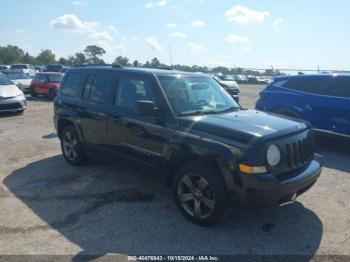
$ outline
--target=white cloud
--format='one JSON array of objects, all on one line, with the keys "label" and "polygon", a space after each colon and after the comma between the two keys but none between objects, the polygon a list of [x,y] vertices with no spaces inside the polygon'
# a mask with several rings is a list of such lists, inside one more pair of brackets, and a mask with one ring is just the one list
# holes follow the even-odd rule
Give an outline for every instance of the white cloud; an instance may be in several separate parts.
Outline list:
[{"label": "white cloud", "polygon": [[152,50],[161,52],[163,51],[163,47],[161,45],[155,38],[150,36],[145,39],[147,44],[148,44],[149,48],[153,49]]},{"label": "white cloud", "polygon": [[168,27],[171,28],[177,28],[178,26],[174,23],[169,23],[165,25]]},{"label": "white cloud", "polygon": [[107,27],[107,30],[113,33],[117,33],[118,31],[118,30],[115,26],[111,25]]},{"label": "white cloud", "polygon": [[179,32],[174,32],[170,34],[171,37],[178,38],[185,38],[188,36],[186,34]]},{"label": "white cloud", "polygon": [[74,5],[81,6],[86,6],[87,4],[87,0],[75,0],[72,2]]},{"label": "white cloud", "polygon": [[113,37],[106,31],[98,32],[97,31],[95,32],[88,35],[88,36],[93,39],[98,40],[109,41],[113,41]]},{"label": "white cloud", "polygon": [[225,15],[229,21],[232,21],[240,24],[255,23],[259,23],[264,21],[266,17],[270,15],[270,13],[266,11],[258,11],[250,9],[248,7],[240,5],[236,5],[229,9],[225,12]]},{"label": "white cloud", "polygon": [[95,32],[97,27],[99,26],[99,23],[91,21],[87,21],[85,22],[79,19],[76,15],[72,14],[65,14],[65,15],[58,17],[50,22],[49,25],[51,28],[75,31],[84,32]]},{"label": "white cloud", "polygon": [[145,8],[149,8],[160,7],[167,5],[167,1],[165,0],[161,0],[157,2],[150,2],[145,4]]},{"label": "white cloud", "polygon": [[98,30],[99,24],[99,23],[92,21],[83,21],[76,16],[72,14],[67,14],[62,16],[58,17],[50,22],[49,25],[51,28],[69,31],[72,31],[84,34],[88,36],[88,37],[97,41],[104,41],[113,42],[113,38],[110,34],[110,33],[106,31],[102,31]]},{"label": "white cloud", "polygon": [[227,41],[233,43],[239,43],[243,44],[251,42],[251,39],[247,37],[242,36],[234,34],[230,34],[225,37],[226,42]]},{"label": "white cloud", "polygon": [[203,52],[207,50],[207,49],[204,45],[200,44],[193,43],[189,43],[186,45],[186,49],[192,52]]},{"label": "white cloud", "polygon": [[204,21],[200,20],[196,20],[196,21],[191,22],[191,26],[196,27],[202,27],[206,26],[206,23]]},{"label": "white cloud", "polygon": [[273,30],[275,31],[279,31],[280,29],[280,25],[283,21],[283,19],[279,17],[275,19],[273,23]]}]

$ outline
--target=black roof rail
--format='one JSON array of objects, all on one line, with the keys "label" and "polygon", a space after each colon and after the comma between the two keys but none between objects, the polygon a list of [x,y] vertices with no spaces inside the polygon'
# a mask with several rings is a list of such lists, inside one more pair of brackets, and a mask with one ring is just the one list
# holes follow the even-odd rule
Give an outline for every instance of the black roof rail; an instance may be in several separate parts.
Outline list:
[{"label": "black roof rail", "polygon": [[74,65],[74,67],[97,67],[101,66],[99,67],[104,67],[109,66],[113,68],[123,68],[123,66],[116,64],[84,64],[80,65]]}]

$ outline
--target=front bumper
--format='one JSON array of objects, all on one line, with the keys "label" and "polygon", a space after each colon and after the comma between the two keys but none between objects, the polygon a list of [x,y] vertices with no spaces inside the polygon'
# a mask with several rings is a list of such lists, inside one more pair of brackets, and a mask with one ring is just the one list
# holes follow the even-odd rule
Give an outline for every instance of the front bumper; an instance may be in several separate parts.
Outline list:
[{"label": "front bumper", "polygon": [[0,100],[0,112],[11,112],[22,111],[26,109],[26,100],[24,96],[20,96],[16,97],[5,99]]},{"label": "front bumper", "polygon": [[321,174],[323,160],[321,155],[315,154],[313,159],[308,166],[295,175],[289,178],[283,179],[280,178],[271,174],[260,174],[250,175],[242,174],[243,184],[245,188],[244,192],[236,194],[236,196],[240,206],[244,208],[259,207],[282,205],[283,204],[294,201],[297,197],[311,188]]}]

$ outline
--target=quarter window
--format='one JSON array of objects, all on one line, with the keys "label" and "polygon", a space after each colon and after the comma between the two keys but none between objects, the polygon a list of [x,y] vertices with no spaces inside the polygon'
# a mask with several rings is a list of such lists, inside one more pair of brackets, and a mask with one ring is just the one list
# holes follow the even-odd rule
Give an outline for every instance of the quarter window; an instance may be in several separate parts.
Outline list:
[{"label": "quarter window", "polygon": [[324,93],[324,95],[340,97],[350,98],[350,78],[348,77],[338,77],[340,76],[333,78],[325,88]]}]

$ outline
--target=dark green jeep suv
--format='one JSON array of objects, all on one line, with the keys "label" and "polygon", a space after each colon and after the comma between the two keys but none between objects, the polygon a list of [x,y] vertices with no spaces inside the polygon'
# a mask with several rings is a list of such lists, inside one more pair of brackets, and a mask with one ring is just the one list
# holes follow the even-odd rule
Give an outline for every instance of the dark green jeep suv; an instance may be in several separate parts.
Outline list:
[{"label": "dark green jeep suv", "polygon": [[317,180],[321,172],[322,157],[315,153],[313,132],[309,125],[303,122],[253,110],[242,110],[230,95],[215,81],[207,75],[188,73],[178,71],[134,68],[123,68],[119,66],[84,66],[69,69],[62,82],[54,104],[54,121],[61,143],[64,158],[72,165],[81,165],[89,155],[99,157],[162,179],[167,186],[171,186],[176,204],[184,216],[195,223],[207,226],[215,224],[223,217],[230,199],[235,199],[243,207],[279,205],[294,201],[296,197],[308,190]]}]

